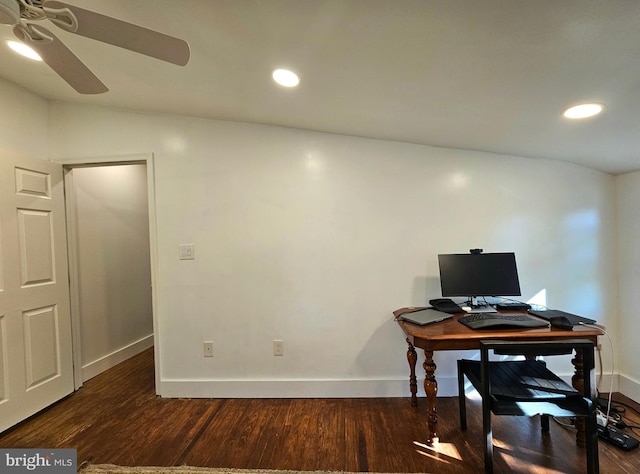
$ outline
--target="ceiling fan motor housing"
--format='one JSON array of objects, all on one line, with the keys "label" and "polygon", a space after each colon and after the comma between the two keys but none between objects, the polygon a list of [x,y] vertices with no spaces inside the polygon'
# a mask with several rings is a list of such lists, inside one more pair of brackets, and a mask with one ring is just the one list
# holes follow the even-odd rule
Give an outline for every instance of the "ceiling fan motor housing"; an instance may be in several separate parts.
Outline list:
[{"label": "ceiling fan motor housing", "polygon": [[20,8],[18,0],[0,0],[0,24],[13,25],[17,24],[20,19]]}]

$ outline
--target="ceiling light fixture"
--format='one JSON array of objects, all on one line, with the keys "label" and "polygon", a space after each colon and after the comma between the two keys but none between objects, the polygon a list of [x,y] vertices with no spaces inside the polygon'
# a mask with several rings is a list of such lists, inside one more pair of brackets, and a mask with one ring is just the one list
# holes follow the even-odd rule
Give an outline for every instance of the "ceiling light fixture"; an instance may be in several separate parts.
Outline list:
[{"label": "ceiling light fixture", "polygon": [[298,76],[293,72],[289,70],[283,69],[278,69],[273,71],[272,76],[275,81],[279,84],[286,87],[294,87],[298,85],[300,81]]},{"label": "ceiling light fixture", "polygon": [[574,119],[581,119],[591,117],[598,114],[603,110],[603,105],[596,103],[587,103],[573,106],[565,110],[563,114],[565,118]]},{"label": "ceiling light fixture", "polygon": [[21,55],[34,60],[43,61],[39,54],[35,52],[32,48],[23,43],[9,40],[7,43],[10,48]]}]

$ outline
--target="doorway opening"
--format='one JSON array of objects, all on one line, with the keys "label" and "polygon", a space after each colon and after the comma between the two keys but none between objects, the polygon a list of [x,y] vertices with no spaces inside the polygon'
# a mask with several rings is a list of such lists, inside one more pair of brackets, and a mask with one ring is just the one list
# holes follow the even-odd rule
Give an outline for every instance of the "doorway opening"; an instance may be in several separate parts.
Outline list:
[{"label": "doorway opening", "polygon": [[155,345],[155,296],[153,290],[155,278],[155,204],[152,155],[110,157],[86,160],[63,161],[67,223],[70,291],[74,362],[75,389],[79,388],[86,380]]}]

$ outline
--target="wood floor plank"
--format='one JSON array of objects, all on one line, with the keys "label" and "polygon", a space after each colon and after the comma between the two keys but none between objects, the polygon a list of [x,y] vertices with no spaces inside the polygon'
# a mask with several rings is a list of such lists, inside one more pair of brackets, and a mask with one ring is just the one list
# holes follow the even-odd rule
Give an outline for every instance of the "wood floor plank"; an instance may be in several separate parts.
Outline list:
[{"label": "wood floor plank", "polygon": [[[196,466],[260,469],[319,470],[378,472],[478,473],[483,471],[480,404],[474,400],[468,399],[468,430],[459,429],[457,397],[438,399],[440,444],[432,447],[423,444],[426,433],[426,407],[422,398],[416,408],[405,398],[329,399],[162,399],[155,396],[153,350],[148,350],[88,381],[82,389],[39,414],[0,435],[0,448],[77,448],[79,462],[166,466],[186,464]],[[550,433],[541,433],[539,418],[493,417],[496,473],[564,473],[585,472],[584,450],[576,446],[574,428],[552,423]],[[600,443],[600,465],[602,474],[637,474],[640,470],[640,450],[625,452],[611,445]],[[617,393],[614,399],[627,405],[616,405],[624,414],[627,424],[640,425],[640,405]]]},{"label": "wood floor plank", "polygon": [[367,448],[360,422],[359,417],[352,414],[359,413],[364,402],[360,399],[349,399],[344,401],[345,407],[345,413],[350,413],[353,415],[345,418],[344,429],[344,451],[345,465],[344,470],[354,472],[364,472],[369,471],[367,459]]},{"label": "wood floor plank", "polygon": [[405,436],[401,437],[397,436],[400,420],[395,419],[394,414],[398,409],[398,404],[389,399],[374,399],[376,400],[365,401],[360,431],[364,437],[367,453],[367,463],[374,466],[383,471],[392,472],[392,468],[399,465],[408,464],[407,449],[411,447],[409,438]]},{"label": "wood floor plank", "polygon": [[285,417],[291,401],[287,399],[276,399],[267,401],[256,400],[256,405],[252,409],[257,413],[267,414],[263,422],[260,422],[260,433],[258,441],[258,447],[250,457],[247,464],[247,468],[256,469],[263,465],[277,465],[279,453],[283,451],[283,447],[286,440],[284,428],[281,422]]},{"label": "wood floor plank", "polygon": [[69,445],[78,446],[78,457],[88,460],[93,463],[112,463],[120,465],[152,465],[169,466],[177,464],[189,446],[206,425],[206,423],[222,402],[218,400],[157,400],[149,404],[141,405],[127,417],[127,422],[123,423],[121,419],[115,418],[104,419],[76,438],[69,440]]}]

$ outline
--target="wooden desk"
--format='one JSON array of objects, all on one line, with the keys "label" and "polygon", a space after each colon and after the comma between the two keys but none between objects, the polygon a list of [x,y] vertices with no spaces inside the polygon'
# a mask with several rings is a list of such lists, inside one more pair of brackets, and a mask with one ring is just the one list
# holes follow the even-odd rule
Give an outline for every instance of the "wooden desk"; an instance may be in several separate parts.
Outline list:
[{"label": "wooden desk", "polygon": [[[439,441],[437,431],[437,411],[436,407],[437,383],[435,375],[436,365],[433,360],[433,351],[452,350],[479,350],[481,339],[528,340],[570,339],[576,338],[588,339],[597,344],[597,337],[604,334],[602,330],[584,326],[577,326],[572,330],[563,330],[552,328],[473,330],[458,322],[457,319],[465,314],[456,315],[452,318],[441,322],[423,326],[417,325],[397,319],[401,316],[425,308],[421,307],[397,309],[393,314],[405,334],[408,345],[407,358],[410,370],[410,381],[411,401],[412,405],[417,406],[417,381],[415,369],[417,360],[416,347],[424,350],[425,358],[423,365],[426,375],[424,386],[427,404],[428,424],[428,431],[427,442],[434,443]],[[572,361],[575,368],[575,373],[572,379],[573,386],[582,393],[583,389],[581,380],[583,363],[582,353],[578,351]],[[580,445],[583,440],[581,435],[577,440]],[[592,385],[595,391],[595,382]]]}]

